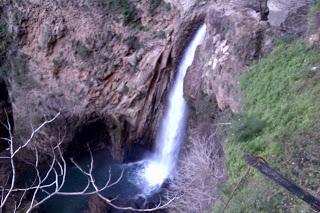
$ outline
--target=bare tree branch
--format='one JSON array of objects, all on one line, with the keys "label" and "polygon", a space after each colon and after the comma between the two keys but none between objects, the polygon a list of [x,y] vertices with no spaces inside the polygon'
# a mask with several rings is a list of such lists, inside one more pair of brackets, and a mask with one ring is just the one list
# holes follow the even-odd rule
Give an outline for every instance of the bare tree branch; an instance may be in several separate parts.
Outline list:
[{"label": "bare tree branch", "polygon": [[[7,118],[7,124],[3,124],[7,129],[10,137],[2,139],[8,143],[9,147],[6,151],[8,155],[0,156],[0,159],[10,161],[10,175],[7,183],[0,187],[1,198],[0,207],[0,212],[8,202],[11,196],[13,199],[13,212],[18,212],[19,209],[23,208],[29,213],[51,198],[56,195],[69,196],[81,196],[96,195],[106,203],[114,208],[122,210],[128,210],[142,212],[149,212],[165,208],[177,197],[173,196],[164,202],[161,199],[156,207],[148,209],[138,209],[131,207],[123,207],[116,205],[113,203],[117,198],[110,199],[105,197],[101,193],[109,188],[118,184],[122,179],[124,174],[124,170],[122,170],[120,176],[115,181],[111,182],[111,169],[109,169],[109,173],[106,181],[102,187],[98,186],[93,174],[94,166],[94,160],[92,152],[88,144],[88,150],[90,154],[90,162],[88,170],[83,168],[73,159],[70,159],[74,166],[87,178],[87,182],[85,186],[82,190],[73,192],[67,192],[62,190],[66,182],[66,177],[68,166],[63,154],[61,147],[64,137],[58,139],[58,143],[55,145],[48,143],[51,147],[51,159],[45,174],[41,175],[42,174],[40,166],[40,153],[34,141],[37,134],[40,134],[41,129],[55,121],[61,114],[59,111],[52,119],[45,121],[36,128],[32,127],[32,131],[26,142],[21,145],[15,144],[13,133],[8,117]],[[21,188],[16,186],[17,175],[16,166],[17,161],[16,157],[25,147],[32,147],[34,154],[34,162],[27,162],[35,169],[36,177],[30,185]],[[28,201],[28,204],[24,204],[27,194],[31,195],[31,200]],[[39,192],[43,193],[45,195],[39,200],[37,201]],[[44,132],[43,136],[47,136]],[[15,198],[17,194],[19,198]],[[53,180],[48,180],[53,177]]]},{"label": "bare tree branch", "polygon": [[189,139],[185,153],[180,159],[174,180],[171,183],[168,190],[168,196],[177,195],[175,200],[169,206],[169,211],[176,213],[183,213],[206,212],[210,210],[215,200],[217,200],[217,193],[214,189],[220,179],[224,178],[224,171],[220,165],[223,159],[219,155],[219,149],[215,140],[215,132],[211,135],[203,134],[199,134],[199,132],[193,132]]}]

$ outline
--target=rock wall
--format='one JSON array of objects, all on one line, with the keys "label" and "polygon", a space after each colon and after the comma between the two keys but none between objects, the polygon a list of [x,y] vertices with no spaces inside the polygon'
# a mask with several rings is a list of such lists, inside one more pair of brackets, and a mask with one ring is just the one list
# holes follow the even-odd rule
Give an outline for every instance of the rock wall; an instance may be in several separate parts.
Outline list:
[{"label": "rock wall", "polygon": [[[186,76],[184,86],[185,96],[191,107],[190,119],[188,132],[195,138],[200,135],[217,132],[214,123],[218,121],[219,111],[229,109],[233,112],[241,112],[241,97],[239,85],[239,76],[250,66],[271,50],[273,39],[281,37],[298,37],[305,34],[309,2],[302,0],[291,1],[279,0],[270,0],[268,4],[270,10],[269,21],[261,21],[259,12],[260,8],[259,0],[205,0],[201,1],[189,0],[144,1],[132,0],[63,0],[52,1],[42,0],[23,0],[15,1],[5,0],[0,2],[1,17],[5,17],[8,30],[13,40],[10,48],[5,48],[6,59],[0,45],[0,77],[5,80],[6,89],[9,93],[11,104],[6,102],[6,107],[12,105],[12,110],[15,139],[23,142],[35,126],[61,111],[61,116],[51,125],[44,128],[36,140],[39,150],[45,153],[49,152],[49,143],[57,143],[59,136],[63,136],[65,150],[72,153],[82,149],[89,143],[96,148],[109,147],[115,159],[122,161],[127,147],[134,143],[147,144],[151,149],[154,136],[165,107],[166,95],[174,78],[176,65],[189,37],[199,22],[205,22],[207,26],[207,34],[204,44],[197,49],[196,57]],[[319,46],[319,32],[315,31],[308,39]],[[8,173],[4,162],[0,170],[0,175]],[[225,164],[221,161],[218,166],[224,174]],[[223,159],[223,151],[218,155]],[[90,137],[100,138],[92,141]],[[316,18],[315,28],[319,24]]]},{"label": "rock wall", "polygon": [[209,12],[206,21],[208,28],[208,33],[205,42],[199,51],[197,58],[187,75],[185,85],[185,91],[188,97],[195,101],[201,92],[210,96],[215,95],[219,108],[224,109],[230,107],[235,112],[240,112],[240,92],[238,84],[239,76],[252,62],[260,57],[262,49],[264,45],[264,38],[268,25],[264,22],[259,22],[259,16],[255,11],[248,9],[238,11],[222,12],[213,8]]},{"label": "rock wall", "polygon": [[[149,1],[145,2],[126,0],[115,2],[111,0],[53,1],[33,0],[28,2],[24,1],[3,1],[0,6],[14,40],[9,56],[9,65],[6,70],[10,96],[12,101],[15,133],[22,142],[31,132],[31,124],[35,126],[59,112],[63,113],[54,126],[44,130],[47,134],[46,138],[39,139],[38,146],[46,152],[47,141],[54,140],[55,136],[66,129],[65,140],[67,144],[72,141],[76,132],[99,119],[105,123],[105,131],[108,138],[104,143],[112,148],[112,152],[120,160],[124,154],[124,148],[132,143],[149,144],[150,148],[164,107],[165,98],[174,76],[175,67],[192,31],[198,22],[205,21],[208,27],[208,34],[205,42],[199,50],[196,59],[187,74],[185,82],[185,96],[194,107],[205,96],[211,100],[215,99],[220,109],[230,108],[234,112],[240,112],[241,96],[239,90],[239,76],[256,60],[271,49],[273,37],[286,35],[299,36],[306,31],[306,26],[297,27],[297,23],[303,23],[307,18],[306,10],[309,2],[300,0],[287,2],[272,0],[268,2],[270,10],[269,22],[261,21],[259,13],[260,7],[259,1],[208,0],[204,1]],[[286,11],[279,19],[279,9]]]},{"label": "rock wall", "polygon": [[123,159],[125,147],[133,143],[148,144],[151,148],[155,131],[164,108],[165,98],[175,73],[175,68],[182,50],[196,23],[204,17],[207,1],[192,4],[192,11],[188,13],[182,13],[176,5],[163,2],[152,6],[150,2],[133,1],[126,0],[115,2],[111,0],[79,1],[54,1],[34,0],[30,1],[4,1],[0,5],[8,23],[8,28],[14,39],[9,58],[10,64],[6,72],[12,104],[16,136],[22,142],[27,138],[32,130],[30,125],[37,126],[47,118],[61,111],[61,115],[54,124],[43,129],[45,137],[38,137],[37,146],[44,152],[48,152],[48,142],[56,142],[56,136],[65,131],[64,140],[67,148],[70,142],[74,147],[84,145],[74,140],[75,133],[98,119],[106,124],[105,130],[107,137],[103,143],[110,148],[115,158]]},{"label": "rock wall", "polygon": [[[260,5],[259,1],[242,0],[241,1],[231,0],[229,1],[217,1],[208,8],[206,15],[205,22],[207,26],[207,34],[204,42],[198,49],[192,65],[188,70],[184,84],[184,90],[185,96],[190,106],[190,113],[188,127],[188,140],[190,145],[193,136],[200,138],[206,135],[210,135],[214,140],[210,142],[206,141],[203,143],[217,143],[216,147],[219,149],[219,156],[215,161],[214,169],[221,175],[214,177],[218,183],[227,178],[226,161],[224,154],[223,148],[220,143],[224,141],[227,135],[225,125],[229,125],[234,113],[238,113],[242,111],[241,104],[242,98],[240,88],[240,75],[249,70],[247,69],[271,51],[275,40],[280,39],[290,39],[300,37],[305,35],[308,28],[307,24],[301,23],[308,23],[308,17],[309,3],[297,0],[288,2],[272,0],[268,1],[270,3],[285,5],[282,9],[287,12],[279,20],[278,14],[275,10],[275,7],[269,7],[270,12],[267,21],[261,21],[260,9]],[[308,39],[315,45],[319,44],[319,35],[316,33]],[[188,150],[183,150],[186,158],[193,152]],[[211,184],[212,190],[216,190],[219,185]],[[275,19],[279,23],[274,23]]]},{"label": "rock wall", "polygon": [[[308,2],[303,0],[289,2],[270,0],[268,4],[270,9],[269,22],[261,21],[259,13],[260,7],[259,1],[208,0],[200,1],[151,1],[143,2],[131,0],[122,0],[118,5],[111,0],[53,1],[33,0],[28,2],[24,1],[3,1],[0,6],[14,41],[8,58],[9,64],[6,68],[6,78],[13,107],[15,133],[22,142],[31,132],[31,124],[35,126],[59,112],[63,113],[54,125],[45,130],[47,137],[39,139],[38,145],[45,153],[48,141],[53,140],[58,133],[65,130],[65,144],[73,141],[75,133],[98,119],[104,121],[107,138],[104,144],[111,147],[113,153],[120,160],[124,154],[124,148],[132,143],[148,144],[151,148],[155,132],[164,108],[165,98],[174,76],[175,67],[192,31],[198,22],[205,21],[208,27],[208,33],[205,43],[198,50],[197,57],[187,74],[185,82],[185,96],[194,107],[205,96],[211,100],[215,99],[220,109],[230,108],[234,112],[240,112],[241,96],[239,90],[239,76],[256,60],[271,49],[273,37],[286,35],[299,36],[307,30],[304,25],[297,27],[307,19]],[[286,11],[279,19],[279,9]]]},{"label": "rock wall", "polygon": [[[185,79],[185,94],[191,105],[196,106],[199,101],[202,97],[207,96],[214,98],[221,110],[229,108],[234,112],[241,112],[241,97],[239,85],[239,77],[250,66],[263,56],[269,53],[275,40],[281,38],[292,38],[304,36],[308,28],[308,24],[301,24],[307,22],[308,19],[309,1],[285,1],[269,0],[268,4],[270,12],[268,17],[268,21],[261,21],[259,10],[260,10],[260,5],[259,1],[230,1],[223,3],[218,1],[217,3],[209,8],[205,21],[208,27],[207,37],[204,43],[198,50],[197,56]],[[284,11],[279,18],[279,11]]]}]

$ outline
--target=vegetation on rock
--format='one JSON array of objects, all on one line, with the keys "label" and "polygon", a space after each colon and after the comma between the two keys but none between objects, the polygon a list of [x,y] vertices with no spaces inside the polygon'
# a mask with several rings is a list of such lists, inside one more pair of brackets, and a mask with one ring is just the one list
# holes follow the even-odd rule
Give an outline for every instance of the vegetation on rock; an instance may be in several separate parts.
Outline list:
[{"label": "vegetation on rock", "polygon": [[0,14],[0,77],[5,75],[5,71],[4,67],[3,67],[6,62],[7,52],[7,50],[10,44],[10,36],[8,31],[7,24],[2,16]]},{"label": "vegetation on rock", "polygon": [[[18,45],[12,42],[12,34],[8,30],[8,25],[4,17],[0,15],[0,77],[6,79],[10,76],[17,82],[15,83],[28,85],[28,83],[32,80],[27,77],[28,67],[26,66],[26,62],[29,57],[25,54],[16,50]],[[9,53],[9,47],[12,50]]]},{"label": "vegetation on rock", "polygon": [[[320,114],[319,96],[320,92],[320,50],[307,47],[302,41],[283,42],[277,44],[270,56],[262,60],[241,77],[241,88],[244,98],[243,105],[244,113],[236,118],[230,135],[226,141],[225,148],[228,158],[229,181],[222,188],[227,198],[246,171],[248,167],[242,159],[244,153],[251,153],[267,160],[271,166],[276,168],[283,174],[314,194],[319,190],[320,170],[319,172],[320,156],[319,151],[320,147],[320,126],[319,122]],[[306,212],[311,211],[307,205],[254,171],[247,177],[245,182],[241,185],[229,205],[228,212],[270,212],[270,208],[275,212],[289,211],[298,212]]]},{"label": "vegetation on rock", "polygon": [[109,12],[115,14],[121,14],[123,17],[123,21],[124,25],[128,25],[132,23],[133,22],[137,21],[138,17],[136,8],[134,4],[128,0],[102,0],[102,4],[106,9]]},{"label": "vegetation on rock", "polygon": [[137,50],[141,48],[142,47],[142,43],[141,45],[139,38],[136,36],[130,36],[126,38],[125,41],[126,44],[129,49]]},{"label": "vegetation on rock", "polygon": [[163,0],[149,0],[149,12],[153,14],[157,9],[157,7],[158,9],[161,5],[164,9],[169,10],[171,9],[171,7],[170,3],[168,3]]},{"label": "vegetation on rock", "polygon": [[91,57],[89,56],[92,56],[92,52],[93,54],[92,50],[91,50],[86,46],[82,43],[81,42],[77,42],[76,45],[76,47],[75,54],[81,58],[83,60],[89,60],[87,59]]},{"label": "vegetation on rock", "polygon": [[318,0],[314,0],[312,7],[310,8],[309,17],[313,17],[316,13],[319,13],[320,9],[320,1]]},{"label": "vegetation on rock", "polygon": [[2,65],[5,56],[6,54],[6,50],[9,42],[7,41],[9,40],[8,37],[7,25],[3,18],[0,18],[0,62]]},{"label": "vegetation on rock", "polygon": [[154,12],[163,2],[162,0],[149,0],[149,10],[150,12]]}]

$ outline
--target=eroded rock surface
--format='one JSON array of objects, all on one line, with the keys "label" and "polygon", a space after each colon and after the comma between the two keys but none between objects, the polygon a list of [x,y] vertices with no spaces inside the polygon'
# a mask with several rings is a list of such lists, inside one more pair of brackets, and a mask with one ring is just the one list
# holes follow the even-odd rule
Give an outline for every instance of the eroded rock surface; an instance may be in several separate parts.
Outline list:
[{"label": "eroded rock surface", "polygon": [[[37,146],[42,153],[50,152],[49,143],[56,143],[63,135],[65,150],[78,151],[72,147],[86,147],[86,142],[98,149],[109,147],[115,159],[122,161],[126,147],[133,143],[147,144],[152,148],[154,135],[165,107],[166,95],[174,78],[176,65],[189,37],[199,22],[205,22],[207,26],[207,33],[205,41],[198,49],[195,59],[186,76],[184,86],[186,98],[191,106],[190,121],[188,133],[196,138],[204,133],[217,132],[213,124],[219,110],[229,109],[233,112],[241,112],[241,98],[239,84],[239,76],[271,49],[273,38],[280,37],[299,37],[307,31],[307,13],[309,8],[308,1],[269,0],[269,21],[260,21],[259,0],[184,0],[148,1],[126,0],[125,9],[118,7],[112,8],[107,0],[68,0],[49,1],[45,0],[13,1],[6,0],[0,2],[0,12],[7,22],[7,27],[14,41],[7,53],[7,59],[4,77],[11,101],[15,139],[23,142],[30,134],[32,128],[61,111],[61,115],[53,124],[44,128],[37,138]],[[318,14],[314,20],[314,31],[310,31],[309,40],[312,45],[320,45]],[[219,155],[219,180],[225,178],[224,156],[220,146]],[[95,213],[106,209],[97,198],[91,198],[90,207]],[[3,164],[0,169],[0,180],[4,180],[9,168]],[[0,67],[4,60],[0,51]],[[161,2],[153,5],[149,2]]]},{"label": "eroded rock surface", "polygon": [[53,126],[44,129],[45,137],[38,137],[38,147],[44,152],[48,152],[48,141],[54,142],[55,136],[64,131],[64,138],[65,144],[72,142],[74,135],[81,127],[93,122],[98,119],[105,121],[108,138],[104,143],[111,147],[112,152],[115,158],[122,159],[124,154],[124,147],[134,142],[152,145],[153,136],[164,107],[164,101],[168,90],[174,77],[176,64],[179,60],[179,56],[195,24],[204,17],[205,5],[211,1],[193,2],[189,9],[190,13],[182,13],[180,9],[173,4],[162,2],[157,5],[153,5],[149,2],[133,1],[122,1],[127,5],[116,7],[108,4],[106,0],[85,1],[54,1],[34,0],[27,2],[23,1],[15,2],[6,1],[1,4],[3,11],[16,44],[11,60],[11,65],[7,73],[13,107],[14,122],[16,127],[15,134],[23,141],[31,133],[31,125],[37,126],[47,118],[61,112],[60,116]]},{"label": "eroded rock surface", "polygon": [[[239,77],[253,63],[271,50],[273,41],[280,37],[289,38],[303,36],[307,31],[307,24],[301,24],[307,22],[308,16],[309,5],[308,1],[268,1],[270,12],[268,21],[261,21],[259,11],[259,1],[231,1],[223,5],[221,1],[209,9],[206,18],[206,22],[208,30],[205,42],[198,50],[195,61],[187,74],[185,81],[185,94],[191,104],[195,106],[201,97],[209,96],[215,98],[220,109],[230,108],[234,112],[241,112],[241,99],[239,83]],[[278,15],[277,11],[285,11]]]},{"label": "eroded rock surface", "polygon": [[231,11],[223,12],[212,8],[209,12],[206,21],[208,28],[207,36],[205,42],[198,51],[197,57],[186,77],[185,89],[186,95],[195,101],[201,92],[210,96],[215,95],[219,108],[224,109],[229,107],[235,112],[240,112],[240,103],[239,76],[254,60],[258,59],[265,44],[265,35],[269,25],[265,22],[259,22],[260,16],[253,10],[249,9],[245,9],[238,11]]},{"label": "eroded rock surface", "polygon": [[[103,123],[105,134],[101,147],[108,146],[116,159],[123,159],[125,147],[133,143],[147,144],[151,147],[155,132],[164,109],[165,97],[174,78],[175,68],[183,49],[196,25],[204,19],[207,26],[207,34],[205,42],[197,51],[196,58],[185,79],[185,96],[200,115],[205,114],[199,106],[208,100],[222,109],[230,108],[234,112],[241,112],[240,103],[239,76],[253,63],[271,49],[273,36],[299,36],[306,31],[305,27],[296,28],[297,24],[307,20],[308,3],[303,1],[269,1],[270,13],[268,22],[260,20],[259,9],[259,1],[210,0],[198,1],[125,1],[125,7],[115,6],[106,0],[84,1],[55,1],[33,0],[27,3],[23,1],[1,1],[2,11],[15,44],[10,51],[6,73],[15,127],[15,134],[22,142],[31,133],[31,125],[37,126],[47,118],[61,112],[59,119],[53,125],[42,130],[46,133],[38,137],[37,146],[44,152],[49,152],[48,143],[56,141],[56,136],[63,131],[66,147],[69,143],[78,144],[74,140],[77,132],[98,120]],[[281,19],[274,13],[280,9],[287,11]],[[149,2],[159,2],[153,5]]]}]

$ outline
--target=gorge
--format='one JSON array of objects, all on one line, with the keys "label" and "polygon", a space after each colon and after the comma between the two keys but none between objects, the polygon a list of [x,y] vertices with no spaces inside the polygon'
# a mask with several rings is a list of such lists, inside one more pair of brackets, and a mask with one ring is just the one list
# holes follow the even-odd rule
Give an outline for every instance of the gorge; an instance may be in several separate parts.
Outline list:
[{"label": "gorge", "polygon": [[315,196],[319,195],[319,139],[318,130],[319,92],[318,79],[320,36],[320,1],[298,0],[99,0],[0,0],[0,212],[9,213],[17,211],[26,212],[80,212],[93,213],[142,211],[179,213],[226,212],[269,212],[272,208],[276,212],[311,212],[310,207],[252,170],[246,175],[248,165],[241,159],[246,152],[260,157]]},{"label": "gorge", "polygon": [[[197,47],[203,42],[207,27],[203,24],[198,26],[189,43],[184,51],[178,66],[176,74],[175,80],[169,93],[168,99],[168,107],[163,117],[156,141],[156,147],[155,152],[147,155],[145,159],[137,162],[132,162],[125,164],[117,164],[106,157],[111,155],[106,151],[93,153],[94,157],[95,171],[95,177],[100,184],[103,185],[103,181],[108,174],[110,166],[112,179],[116,180],[120,176],[122,170],[124,174],[119,183],[111,188],[106,189],[103,193],[108,197],[122,199],[129,203],[132,202],[140,196],[147,202],[157,202],[153,197],[155,193],[157,195],[165,180],[174,176],[173,171],[176,165],[181,146],[185,137],[184,137],[187,118],[187,104],[183,97],[183,83],[184,77],[188,68],[192,63]],[[66,176],[67,182],[63,188],[64,191],[78,191],[85,187],[86,182],[85,177],[80,173],[75,171]],[[77,212],[84,208],[84,202],[88,202],[86,199],[72,198],[68,199],[69,206],[63,210],[60,210],[60,213]],[[61,208],[66,204],[66,199],[61,195],[59,199],[54,197],[45,204],[42,210],[49,213],[54,212],[58,206]],[[79,158],[78,161],[84,165],[90,162],[89,156]],[[75,167],[70,163],[70,168]]]}]

